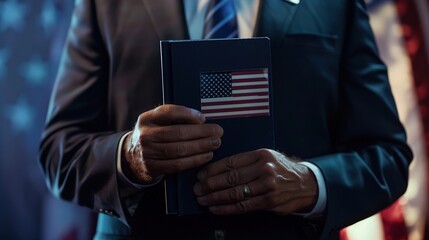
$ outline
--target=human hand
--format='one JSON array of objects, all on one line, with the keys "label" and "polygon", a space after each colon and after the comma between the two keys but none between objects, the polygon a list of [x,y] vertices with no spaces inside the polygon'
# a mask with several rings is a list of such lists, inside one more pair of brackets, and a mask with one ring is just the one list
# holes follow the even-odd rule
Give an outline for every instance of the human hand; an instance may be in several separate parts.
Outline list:
[{"label": "human hand", "polygon": [[194,192],[197,196],[197,201],[204,206],[208,206],[210,211],[215,214],[222,215],[229,215],[238,214],[263,210],[270,211],[280,215],[285,215],[294,212],[310,209],[315,205],[317,199],[318,189],[316,180],[312,172],[305,166],[290,160],[282,154],[273,150],[263,149],[244,153],[226,158],[210,164],[197,174],[199,181],[194,187]]},{"label": "human hand", "polygon": [[215,124],[204,124],[205,118],[199,111],[181,106],[168,104],[160,106],[152,110],[142,113],[139,117],[132,133],[126,137],[123,151],[125,154],[126,164],[124,171],[125,175],[134,181],[142,183],[148,183],[162,175],[175,173],[202,165],[206,163],[212,159],[213,155],[212,151],[220,147],[223,133],[223,129],[219,126]]}]

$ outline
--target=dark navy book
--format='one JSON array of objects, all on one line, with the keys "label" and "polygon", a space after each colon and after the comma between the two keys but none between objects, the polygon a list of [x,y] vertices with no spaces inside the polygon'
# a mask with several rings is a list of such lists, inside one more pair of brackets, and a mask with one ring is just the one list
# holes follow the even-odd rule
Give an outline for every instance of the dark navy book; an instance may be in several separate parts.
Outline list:
[{"label": "dark navy book", "polygon": [[[274,148],[274,135],[271,70],[270,42],[269,38],[250,38],[248,39],[178,40],[170,41],[161,41],[161,54],[164,103],[180,105],[199,110],[206,116],[206,123],[215,123],[220,125],[224,130],[221,147],[214,152],[214,161],[236,154],[263,148]],[[165,177],[166,214],[188,215],[209,212],[206,208],[199,205],[193,192],[193,186],[197,181],[196,174],[199,169],[191,169],[183,172]]]}]

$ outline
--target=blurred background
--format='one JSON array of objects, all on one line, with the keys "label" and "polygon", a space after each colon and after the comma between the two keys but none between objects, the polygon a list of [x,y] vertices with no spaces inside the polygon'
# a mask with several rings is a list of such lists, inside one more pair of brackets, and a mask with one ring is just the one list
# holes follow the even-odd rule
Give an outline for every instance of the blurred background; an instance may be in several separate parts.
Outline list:
[{"label": "blurred background", "polygon": [[[48,103],[74,4],[72,0],[0,0],[0,239],[35,239],[60,240],[91,239],[93,234],[96,222],[94,214],[85,209],[54,198],[47,190],[37,159],[38,146],[46,115]],[[415,154],[415,158],[410,170],[409,187],[404,197],[381,213],[343,230],[341,236],[342,240],[368,239],[381,240],[414,240],[429,239],[429,229],[427,224],[429,191],[428,177],[429,165],[429,0],[366,0],[368,8],[382,58],[389,67],[389,76],[401,119],[407,129],[409,142]]]}]

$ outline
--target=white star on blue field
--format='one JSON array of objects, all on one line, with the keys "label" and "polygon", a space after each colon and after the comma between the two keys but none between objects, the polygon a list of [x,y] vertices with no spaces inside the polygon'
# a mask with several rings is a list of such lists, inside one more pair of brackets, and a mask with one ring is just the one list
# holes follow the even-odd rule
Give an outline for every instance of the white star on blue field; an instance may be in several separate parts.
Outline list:
[{"label": "white star on blue field", "polygon": [[9,55],[9,54],[8,50],[4,49],[0,49],[0,80],[1,82],[6,75],[7,71],[6,65]]},{"label": "white star on blue field", "polygon": [[18,101],[12,105],[7,106],[4,113],[5,117],[9,119],[12,129],[13,132],[17,133],[25,131],[28,131],[32,126],[32,122],[33,124],[35,116],[34,113],[34,109],[29,105],[25,99],[21,98]]},{"label": "white star on blue field", "polygon": [[28,7],[27,5],[19,2],[20,1],[14,0],[7,0],[2,3],[0,3],[0,32],[9,29],[13,29],[17,31],[21,30],[24,25],[24,15],[27,13]]},{"label": "white star on blue field", "polygon": [[[61,202],[51,201],[45,186],[43,177],[37,164],[38,148],[48,108],[49,99],[60,58],[76,0],[0,0],[0,180],[0,191],[1,199],[5,199],[5,204],[1,203],[0,218],[0,239],[57,239],[73,230],[77,237],[85,238],[90,229],[86,224],[90,218],[87,214],[77,211],[71,206],[64,208]],[[72,226],[70,221],[58,221],[54,216],[78,220]],[[47,226],[61,231],[43,231]],[[14,176],[14,181],[8,181],[8,175]],[[49,199],[49,204],[45,204],[45,199]]]},{"label": "white star on blue field", "polygon": [[51,1],[47,0],[46,2],[45,0],[44,6],[42,9],[40,22],[41,24],[45,30],[45,32],[49,32],[56,26],[56,22],[57,14],[55,7],[52,0]]},{"label": "white star on blue field", "polygon": [[48,73],[48,64],[37,57],[35,57],[23,65],[22,72],[22,74],[26,81],[31,84],[35,85],[39,85],[43,83],[47,78],[49,74]]}]

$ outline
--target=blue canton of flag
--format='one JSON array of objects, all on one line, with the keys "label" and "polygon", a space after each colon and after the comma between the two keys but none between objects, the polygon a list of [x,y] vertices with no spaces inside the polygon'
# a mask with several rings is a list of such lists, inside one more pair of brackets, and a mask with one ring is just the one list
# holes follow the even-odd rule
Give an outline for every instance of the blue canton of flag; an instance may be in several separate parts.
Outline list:
[{"label": "blue canton of flag", "polygon": [[269,115],[269,92],[268,69],[262,69],[258,70],[222,72],[200,73],[201,89],[201,110],[207,119],[233,118],[238,117],[245,117]]},{"label": "blue canton of flag", "polygon": [[207,74],[202,74],[201,77],[201,97],[204,98],[213,98],[228,97],[232,96],[232,90],[231,73],[211,73]]}]

